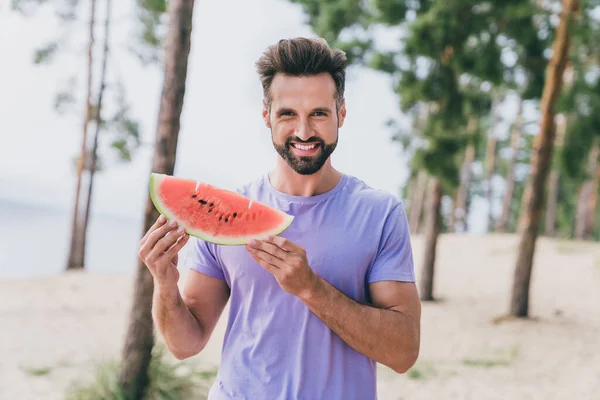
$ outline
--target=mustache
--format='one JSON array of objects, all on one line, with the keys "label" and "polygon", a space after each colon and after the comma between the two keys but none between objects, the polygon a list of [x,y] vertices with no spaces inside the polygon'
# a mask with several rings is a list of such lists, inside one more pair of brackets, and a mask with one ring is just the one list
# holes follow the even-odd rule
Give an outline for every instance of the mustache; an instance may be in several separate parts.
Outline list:
[{"label": "mustache", "polygon": [[295,137],[288,137],[286,140],[286,144],[288,144],[288,145],[292,142],[296,142],[304,144],[315,143],[321,144],[324,145],[324,141],[320,138],[312,137],[307,140],[303,140],[299,138],[294,136]]}]

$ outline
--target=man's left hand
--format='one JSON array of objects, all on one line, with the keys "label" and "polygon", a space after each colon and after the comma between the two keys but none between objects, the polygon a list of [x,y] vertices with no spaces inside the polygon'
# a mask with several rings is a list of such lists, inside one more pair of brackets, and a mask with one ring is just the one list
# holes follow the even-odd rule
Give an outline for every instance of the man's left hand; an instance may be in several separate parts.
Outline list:
[{"label": "man's left hand", "polygon": [[277,236],[269,236],[266,240],[252,240],[246,247],[250,254],[263,268],[272,273],[282,289],[291,294],[300,298],[309,296],[318,284],[319,278],[317,274],[311,269],[308,263],[305,249],[298,245],[284,238]]}]

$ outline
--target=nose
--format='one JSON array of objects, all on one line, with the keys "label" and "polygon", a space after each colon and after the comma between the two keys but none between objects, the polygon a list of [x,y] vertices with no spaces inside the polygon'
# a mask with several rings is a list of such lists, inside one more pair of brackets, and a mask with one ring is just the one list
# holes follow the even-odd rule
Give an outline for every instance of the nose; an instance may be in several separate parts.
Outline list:
[{"label": "nose", "polygon": [[305,119],[299,119],[298,123],[295,130],[295,136],[304,141],[307,140],[314,135],[313,134],[309,124]]}]

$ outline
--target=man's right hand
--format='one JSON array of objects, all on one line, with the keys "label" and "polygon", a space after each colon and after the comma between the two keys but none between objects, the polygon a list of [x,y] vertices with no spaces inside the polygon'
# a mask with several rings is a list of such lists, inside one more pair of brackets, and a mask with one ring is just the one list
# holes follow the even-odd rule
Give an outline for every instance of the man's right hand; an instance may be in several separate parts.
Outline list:
[{"label": "man's right hand", "polygon": [[156,283],[161,286],[170,286],[177,285],[179,278],[179,272],[177,268],[179,251],[183,248],[189,239],[189,235],[184,231],[183,227],[177,229],[177,223],[173,221],[168,222],[163,214],[157,220],[144,236],[139,243],[139,258],[145,263],[152,275]]}]

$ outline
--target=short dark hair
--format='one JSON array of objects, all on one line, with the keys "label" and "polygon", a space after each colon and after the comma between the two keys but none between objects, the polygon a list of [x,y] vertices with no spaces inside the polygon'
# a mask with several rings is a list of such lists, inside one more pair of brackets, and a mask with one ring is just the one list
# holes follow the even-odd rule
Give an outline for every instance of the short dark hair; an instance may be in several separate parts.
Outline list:
[{"label": "short dark hair", "polygon": [[336,90],[335,97],[338,108],[343,101],[345,88],[345,70],[348,62],[345,53],[338,49],[331,48],[323,38],[305,38],[301,37],[291,39],[283,39],[267,48],[256,63],[257,70],[262,84],[265,102],[269,109],[271,101],[270,87],[274,76],[278,73],[295,76],[310,76],[326,72],[330,74],[335,82]]}]

